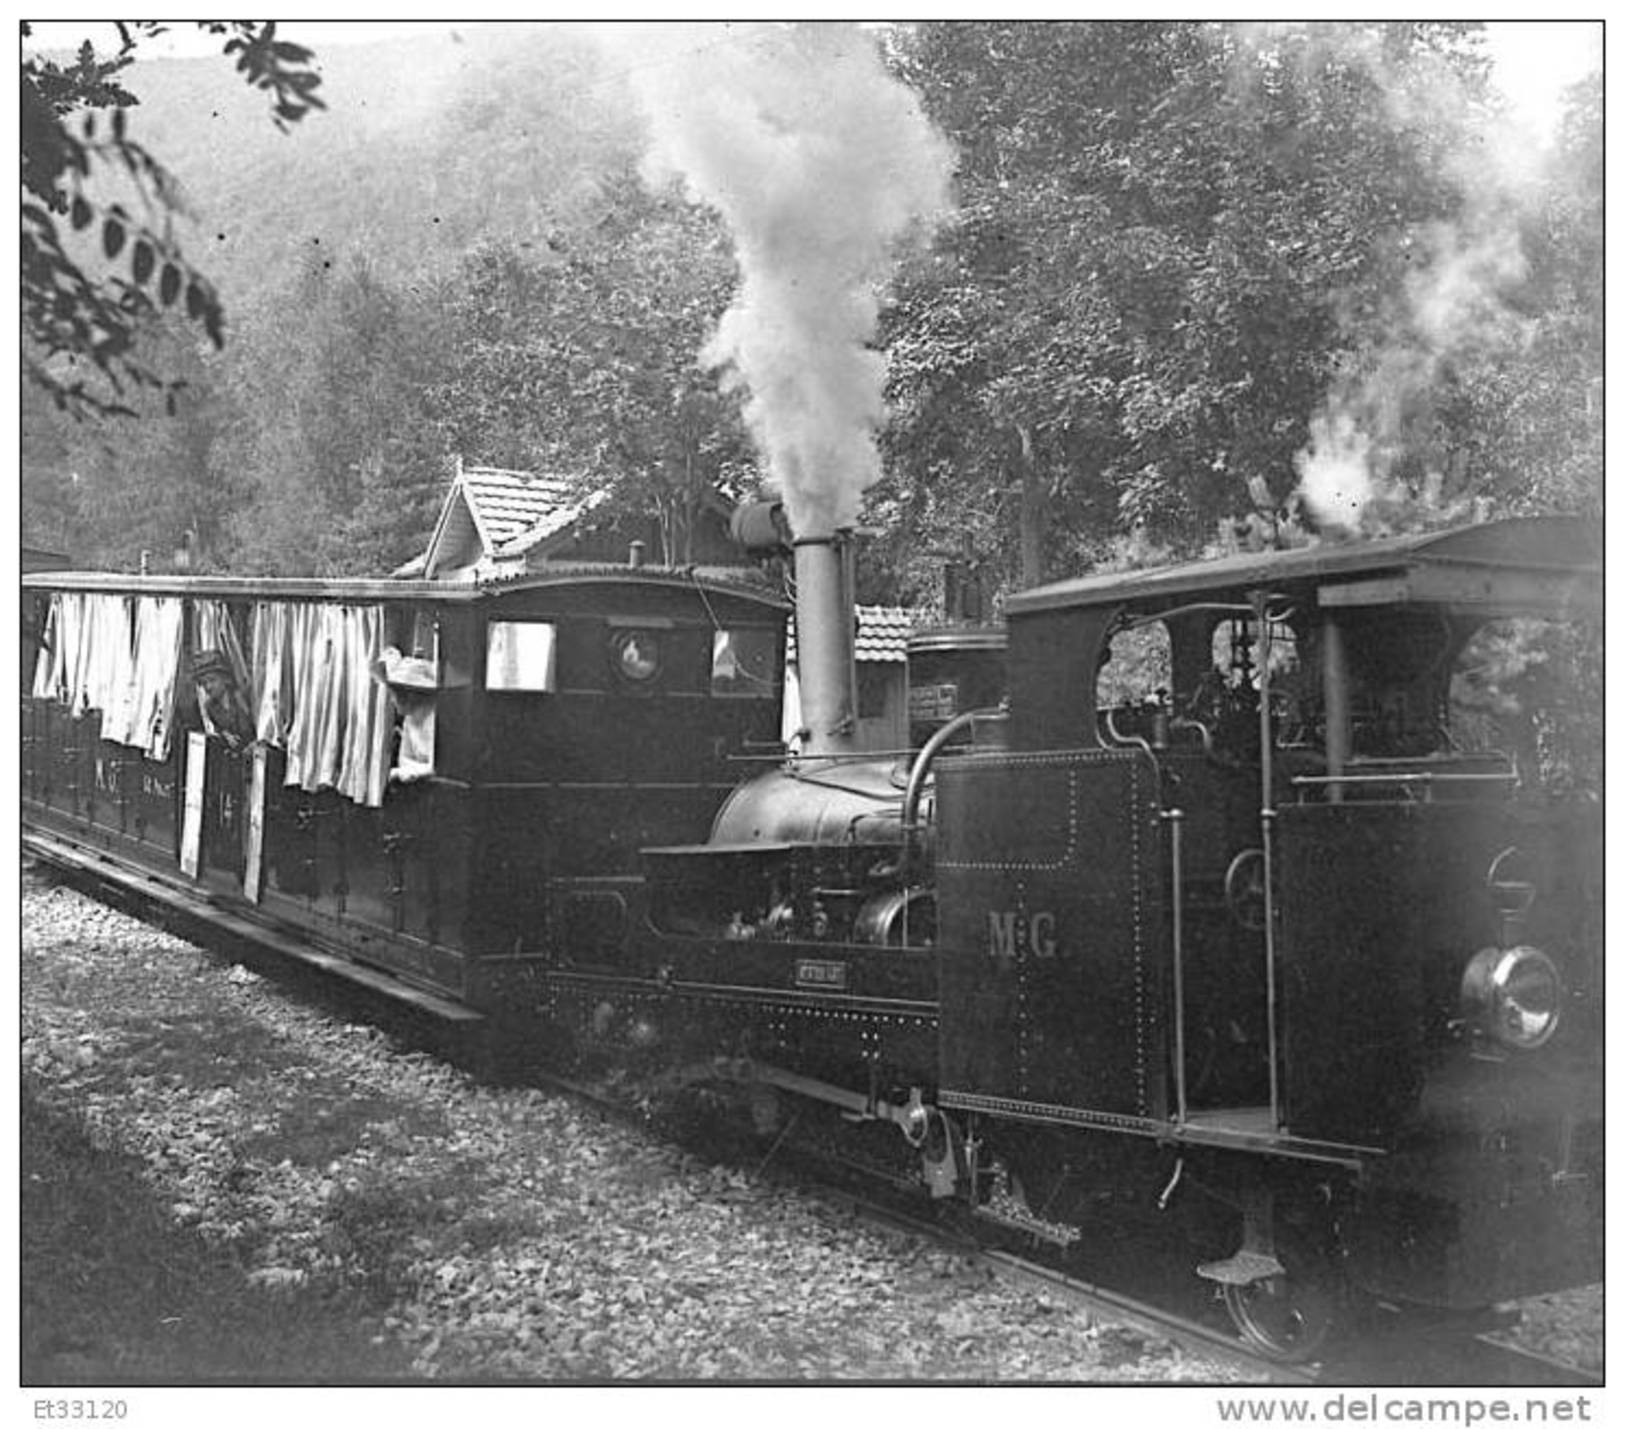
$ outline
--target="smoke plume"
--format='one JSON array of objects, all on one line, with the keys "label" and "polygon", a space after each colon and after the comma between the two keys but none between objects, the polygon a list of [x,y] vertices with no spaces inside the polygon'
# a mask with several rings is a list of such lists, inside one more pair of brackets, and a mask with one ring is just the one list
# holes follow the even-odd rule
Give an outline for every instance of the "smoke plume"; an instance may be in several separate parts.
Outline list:
[{"label": "smoke plume", "polygon": [[1438,225],[1413,239],[1416,262],[1399,296],[1395,318],[1378,343],[1360,355],[1354,371],[1336,383],[1310,422],[1310,442],[1295,458],[1303,503],[1322,532],[1333,535],[1372,534],[1459,518],[1466,503],[1445,504],[1443,472],[1426,472],[1419,490],[1411,490],[1393,472],[1405,452],[1407,418],[1439,381],[1446,362],[1478,346],[1510,351],[1525,339],[1529,325],[1507,307],[1501,297],[1523,279],[1527,267],[1514,231],[1473,212],[1472,204],[1462,225]]},{"label": "smoke plume", "polygon": [[[1442,172],[1463,198],[1455,222],[1437,223],[1404,235],[1402,245],[1410,264],[1402,290],[1394,294],[1383,331],[1366,336],[1310,421],[1310,440],[1294,460],[1300,483],[1296,494],[1324,535],[1373,534],[1456,518],[1466,510],[1466,502],[1446,503],[1446,474],[1435,470],[1402,482],[1395,471],[1405,452],[1407,425],[1426,404],[1448,363],[1470,351],[1515,351],[1532,328],[1506,302],[1527,273],[1518,228],[1540,176],[1529,133],[1473,99],[1446,65],[1414,51],[1405,64],[1392,63],[1376,33],[1359,27],[1327,26],[1300,33],[1302,62],[1313,67],[1329,59],[1358,68],[1375,82],[1393,119],[1428,134],[1439,156]],[[1239,31],[1242,41],[1254,47],[1274,44],[1282,31]]]},{"label": "smoke plume", "polygon": [[745,417],[798,537],[821,535],[854,524],[863,491],[880,476],[875,434],[884,417],[883,360],[871,347],[883,288],[905,235],[927,232],[949,209],[952,150],[925,118],[915,94],[886,73],[871,37],[850,26],[710,25],[661,28],[634,41],[643,54],[630,73],[652,128],[651,173],[680,175],[692,196],[718,210],[731,230],[741,271],[740,288],[702,357],[747,391]]}]

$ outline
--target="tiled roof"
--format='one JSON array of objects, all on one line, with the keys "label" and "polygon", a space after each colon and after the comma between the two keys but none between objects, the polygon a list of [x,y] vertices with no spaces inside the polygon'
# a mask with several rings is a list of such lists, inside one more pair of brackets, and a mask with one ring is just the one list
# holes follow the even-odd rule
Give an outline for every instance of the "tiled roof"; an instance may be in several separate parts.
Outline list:
[{"label": "tiled roof", "polygon": [[914,623],[914,613],[907,608],[858,605],[856,609],[858,617],[856,641],[856,658],[861,661],[905,661],[907,657],[907,642]]},{"label": "tiled roof", "polygon": [[[916,621],[916,612],[904,607],[857,605],[856,610],[858,621],[855,643],[855,660],[862,662],[905,662],[907,658],[907,643]],[[792,616],[788,634],[787,659],[793,662],[796,657],[794,620]]]},{"label": "tiled roof", "polygon": [[464,467],[461,474],[461,488],[477,523],[488,555],[509,556],[520,554],[573,523],[604,498],[602,491],[583,494],[566,479],[487,467]]}]

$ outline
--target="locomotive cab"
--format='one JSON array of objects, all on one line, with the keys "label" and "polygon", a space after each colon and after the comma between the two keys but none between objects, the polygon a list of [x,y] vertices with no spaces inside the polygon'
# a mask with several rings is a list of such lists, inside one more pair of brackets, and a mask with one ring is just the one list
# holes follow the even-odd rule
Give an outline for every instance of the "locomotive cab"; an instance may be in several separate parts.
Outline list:
[{"label": "locomotive cab", "polygon": [[[942,1106],[1005,1122],[1010,1157],[1046,1205],[1064,1206],[1080,1182],[1075,1151],[1033,1152],[1040,1127],[1143,1137],[1248,1211],[1242,1251],[1202,1268],[1238,1295],[1280,1273],[1274,1226],[1301,1215],[1323,1252],[1365,1290],[1440,1304],[1479,1304],[1568,1282],[1593,1260],[1600,1219],[1600,802],[1588,790],[1556,790],[1578,767],[1554,757],[1566,708],[1572,738],[1577,702],[1529,710],[1538,679],[1588,648],[1576,624],[1600,608],[1596,547],[1580,522],[1537,518],[1380,541],[1246,556],[1140,573],[1082,578],[1019,594],[1008,603],[1011,697],[1008,751],[969,754],[941,767],[937,787]],[[1330,1218],[1317,1185],[1338,1186]]]}]

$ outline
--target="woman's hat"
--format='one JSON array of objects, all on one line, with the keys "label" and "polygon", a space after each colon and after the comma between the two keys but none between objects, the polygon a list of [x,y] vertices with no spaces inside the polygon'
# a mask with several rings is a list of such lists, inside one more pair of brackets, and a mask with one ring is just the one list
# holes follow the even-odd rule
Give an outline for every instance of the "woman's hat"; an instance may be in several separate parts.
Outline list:
[{"label": "woman's hat", "polygon": [[235,679],[235,672],[230,662],[222,651],[210,649],[198,652],[193,658],[192,671],[194,680],[200,682],[209,674],[218,674],[230,679]]}]

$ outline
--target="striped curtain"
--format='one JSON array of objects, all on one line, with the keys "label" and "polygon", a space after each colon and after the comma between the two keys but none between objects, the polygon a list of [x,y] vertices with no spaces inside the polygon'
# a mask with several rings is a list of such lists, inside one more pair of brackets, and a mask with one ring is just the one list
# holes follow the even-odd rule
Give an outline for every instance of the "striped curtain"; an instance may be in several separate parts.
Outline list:
[{"label": "striped curtain", "polygon": [[250,684],[258,737],[287,750],[286,784],[309,791],[330,788],[360,804],[381,805],[389,776],[394,717],[387,686],[374,671],[383,653],[384,617],[383,607],[266,601],[255,605]]},{"label": "striped curtain", "polygon": [[102,713],[101,736],[113,742],[139,747],[155,759],[167,758],[174,708],[174,694],[181,653],[182,601],[175,597],[128,596],[113,593],[68,591],[52,593],[33,689],[36,696],[66,703],[77,717],[93,709]]}]

